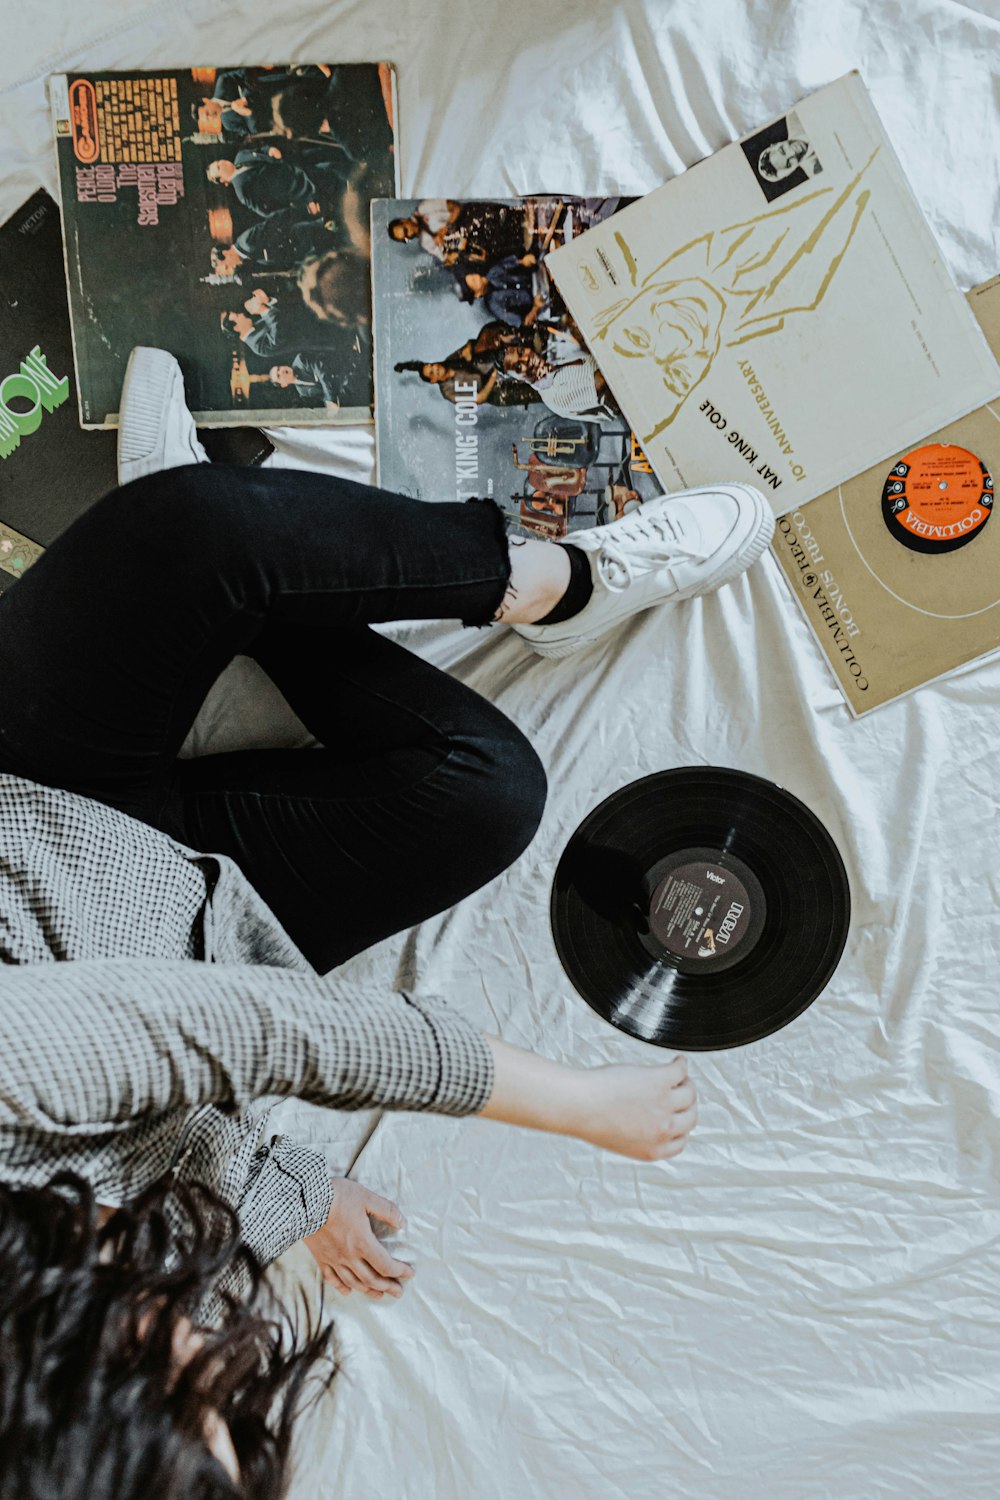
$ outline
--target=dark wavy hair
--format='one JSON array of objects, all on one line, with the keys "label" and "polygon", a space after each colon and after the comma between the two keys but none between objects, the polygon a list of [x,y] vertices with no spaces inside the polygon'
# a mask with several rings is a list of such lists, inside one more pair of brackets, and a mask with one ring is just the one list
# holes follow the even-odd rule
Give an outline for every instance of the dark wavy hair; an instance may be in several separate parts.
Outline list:
[{"label": "dark wavy hair", "polygon": [[[66,1173],[44,1188],[0,1187],[0,1500],[275,1500],[285,1492],[293,1418],[328,1387],[337,1371],[331,1329],[300,1311],[291,1319],[263,1282],[263,1269],[239,1239],[236,1217],[208,1188],[160,1183],[103,1222],[92,1191],[84,1181]],[[227,1424],[241,1471],[233,1480],[206,1444],[206,1425],[219,1417]],[[215,1326],[198,1330],[204,1340],[185,1364],[177,1359],[177,1347],[190,1339],[189,1322],[211,1300]]]}]

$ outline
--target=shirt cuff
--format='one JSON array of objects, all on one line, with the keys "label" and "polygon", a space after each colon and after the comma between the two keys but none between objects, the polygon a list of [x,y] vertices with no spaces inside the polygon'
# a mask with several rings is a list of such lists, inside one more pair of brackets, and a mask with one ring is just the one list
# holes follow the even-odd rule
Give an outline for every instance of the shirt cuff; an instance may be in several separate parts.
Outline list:
[{"label": "shirt cuff", "polygon": [[494,1078],[493,1055],[485,1036],[480,1029],[459,1015],[442,1000],[416,996],[404,991],[401,998],[422,1016],[429,1030],[431,1045],[430,1065],[421,1069],[405,1102],[387,1107],[413,1111],[428,1111],[457,1116],[478,1113],[484,1108],[492,1093]]},{"label": "shirt cuff", "polygon": [[248,1186],[239,1210],[243,1241],[265,1265],[282,1255],[291,1245],[322,1228],[330,1212],[333,1192],[329,1170],[324,1155],[282,1134],[258,1150]]}]

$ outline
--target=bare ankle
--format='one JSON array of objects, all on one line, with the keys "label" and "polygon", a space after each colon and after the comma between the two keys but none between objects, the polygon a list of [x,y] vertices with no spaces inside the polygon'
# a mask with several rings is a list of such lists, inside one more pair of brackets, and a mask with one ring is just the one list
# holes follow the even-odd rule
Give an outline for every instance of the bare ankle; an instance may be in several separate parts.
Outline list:
[{"label": "bare ankle", "polygon": [[563,596],[569,583],[571,570],[568,555],[561,546],[548,542],[525,538],[510,538],[509,545],[511,569],[507,590],[494,618],[499,622],[510,624],[528,624],[537,622],[553,610]]}]

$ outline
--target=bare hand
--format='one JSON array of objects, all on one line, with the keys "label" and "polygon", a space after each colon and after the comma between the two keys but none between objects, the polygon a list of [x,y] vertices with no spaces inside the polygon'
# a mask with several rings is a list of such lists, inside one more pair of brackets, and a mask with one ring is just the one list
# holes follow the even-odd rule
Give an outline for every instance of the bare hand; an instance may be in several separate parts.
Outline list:
[{"label": "bare hand", "polygon": [[479,1113],[485,1118],[578,1138],[619,1154],[648,1161],[675,1156],[682,1150],[697,1118],[695,1089],[688,1078],[686,1058],[678,1056],[660,1065],[615,1065],[584,1069],[558,1063],[487,1034],[485,1038],[493,1059],[493,1081],[490,1095]]},{"label": "bare hand", "polygon": [[679,1056],[664,1065],[610,1065],[590,1070],[587,1075],[587,1104],[582,1125],[572,1132],[605,1149],[640,1160],[651,1161],[676,1156],[683,1150],[697,1117],[695,1087],[688,1077],[686,1058]]},{"label": "bare hand", "polygon": [[397,1206],[350,1179],[333,1179],[333,1204],[325,1226],[303,1240],[318,1264],[324,1280],[346,1297],[353,1291],[362,1292],[374,1300],[380,1300],[386,1295],[396,1298],[402,1297],[405,1281],[414,1275],[413,1267],[389,1254],[375,1235],[370,1220],[374,1216],[395,1229],[403,1229],[405,1221]]}]

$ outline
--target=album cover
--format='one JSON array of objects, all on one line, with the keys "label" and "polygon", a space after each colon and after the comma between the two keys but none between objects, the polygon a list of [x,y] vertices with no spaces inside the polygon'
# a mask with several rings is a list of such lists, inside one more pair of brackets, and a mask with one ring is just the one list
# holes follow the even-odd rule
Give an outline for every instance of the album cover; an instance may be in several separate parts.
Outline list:
[{"label": "album cover", "polygon": [[552,248],[572,240],[631,200],[538,195],[504,200],[413,199],[375,202],[372,206],[372,262],[375,317],[376,429],[379,483],[383,488],[429,500],[491,497],[503,508],[514,532],[558,538],[575,529],[616,519],[662,490],[546,270]]},{"label": "album cover", "polygon": [[[79,514],[116,485],[116,434],[82,431],[79,426],[58,206],[46,192],[38,191],[0,229],[0,592],[8,588]],[[218,461],[250,464],[259,462],[274,449],[264,435],[252,427],[218,430],[204,435],[212,457]]]},{"label": "album cover", "polygon": [[181,363],[191,406],[200,425],[263,423],[301,426],[372,420],[369,203],[396,190],[394,74],[389,64],[368,64],[222,68],[60,75],[49,80],[64,218],[66,262],[82,425],[114,426],[125,363],[134,344],[151,344],[168,349]]},{"label": "album cover", "polygon": [[[835,674],[852,713],[859,716],[1000,646],[1000,524],[993,520],[994,484],[1000,465],[1000,402],[995,401],[915,441],[819,498],[778,518],[773,550],[797,600]],[[967,299],[993,351],[1000,359],[1000,280],[999,276],[969,293]]]},{"label": "album cover", "polygon": [[666,490],[740,477],[765,491],[777,514],[798,507],[998,395],[1000,370],[950,277],[859,75],[855,72],[807,97],[781,118],[713,155],[549,257],[550,272]]}]

